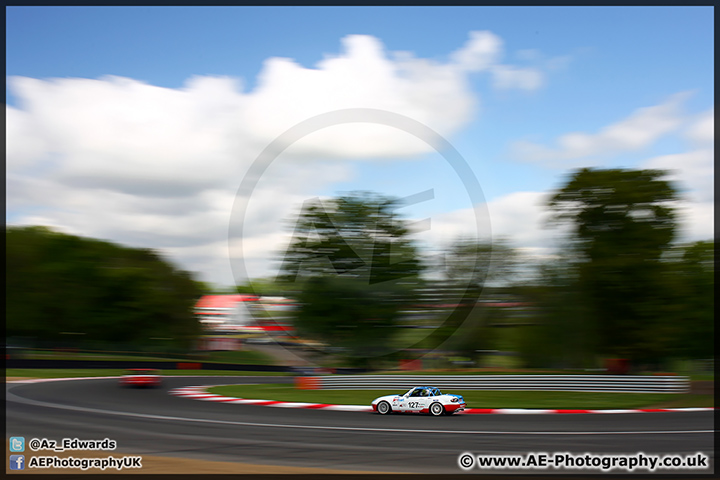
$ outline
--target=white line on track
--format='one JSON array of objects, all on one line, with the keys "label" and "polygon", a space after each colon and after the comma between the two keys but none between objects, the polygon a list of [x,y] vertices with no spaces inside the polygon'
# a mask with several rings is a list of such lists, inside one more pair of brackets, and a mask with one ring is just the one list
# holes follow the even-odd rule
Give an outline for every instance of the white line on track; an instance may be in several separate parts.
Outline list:
[{"label": "white line on track", "polygon": [[499,435],[556,435],[576,436],[599,435],[645,435],[668,434],[712,434],[715,430],[664,430],[642,431],[557,432],[511,431],[446,430],[383,428],[305,425],[244,422],[225,420],[204,419],[114,411],[67,405],[56,404],[23,398],[9,392],[12,387],[8,386],[6,390],[6,402],[11,401],[45,407],[91,413],[180,422],[201,423],[241,426],[298,429],[370,432],[404,433],[472,434]]}]

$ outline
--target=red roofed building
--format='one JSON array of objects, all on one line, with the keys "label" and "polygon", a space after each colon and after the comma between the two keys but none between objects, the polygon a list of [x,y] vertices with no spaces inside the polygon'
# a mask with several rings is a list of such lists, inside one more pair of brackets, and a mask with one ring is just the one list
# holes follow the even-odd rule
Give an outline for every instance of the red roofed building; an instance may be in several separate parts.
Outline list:
[{"label": "red roofed building", "polygon": [[253,325],[255,321],[248,307],[249,304],[258,300],[257,296],[251,295],[236,294],[232,295],[207,295],[200,298],[195,306],[195,313],[198,317],[200,322],[209,329],[217,330],[226,327],[249,326]]}]

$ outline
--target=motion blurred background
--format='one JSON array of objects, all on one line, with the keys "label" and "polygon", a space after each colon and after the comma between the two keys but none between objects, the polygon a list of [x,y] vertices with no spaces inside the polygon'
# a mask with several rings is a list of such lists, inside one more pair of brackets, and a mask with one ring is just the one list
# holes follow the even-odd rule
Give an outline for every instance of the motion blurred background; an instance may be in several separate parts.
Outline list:
[{"label": "motion blurred background", "polygon": [[[540,369],[620,373],[712,371],[714,355],[714,166],[713,29],[711,7],[615,8],[297,8],[7,7],[6,357],[11,358],[162,358],[371,370],[412,369]],[[459,172],[426,138],[380,123],[334,125],[298,139],[267,166],[250,196],[237,189],[264,148],[284,131],[316,115],[348,108],[369,108],[395,113],[421,123],[451,143],[470,168]],[[468,174],[476,176],[481,192],[466,189]]]}]

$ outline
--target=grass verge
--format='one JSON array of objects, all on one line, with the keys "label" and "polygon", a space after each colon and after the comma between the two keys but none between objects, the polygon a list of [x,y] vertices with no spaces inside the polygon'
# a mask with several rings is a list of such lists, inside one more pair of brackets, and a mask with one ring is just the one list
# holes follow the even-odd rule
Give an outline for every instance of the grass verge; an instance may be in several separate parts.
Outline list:
[{"label": "grass verge", "polygon": [[[558,392],[524,392],[452,390],[448,393],[462,394],[469,408],[528,408],[551,409],[604,409],[651,408],[663,405],[667,408],[672,406],[703,407],[713,406],[713,395],[614,393]],[[267,385],[238,385],[213,387],[208,390],[212,393],[243,398],[296,402],[363,405],[368,405],[379,396],[404,392],[389,390],[300,390],[288,385],[271,384]]]}]

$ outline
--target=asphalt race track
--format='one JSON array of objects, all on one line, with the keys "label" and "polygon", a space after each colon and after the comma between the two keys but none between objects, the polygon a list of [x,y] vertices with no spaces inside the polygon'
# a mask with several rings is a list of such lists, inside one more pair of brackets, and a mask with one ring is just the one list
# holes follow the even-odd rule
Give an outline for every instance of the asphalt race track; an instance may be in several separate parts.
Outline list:
[{"label": "asphalt race track", "polygon": [[[422,415],[379,415],[371,413],[322,411],[205,402],[168,395],[168,390],[184,386],[243,383],[290,383],[289,377],[212,377],[165,377],[163,387],[158,389],[136,389],[119,387],[116,379],[72,380],[29,384],[9,383],[6,387],[6,435],[60,440],[66,438],[117,440],[117,452],[275,465],[330,468],[365,471],[436,473],[462,473],[457,460],[461,453],[484,454],[526,454],[530,452],[593,454],[693,454],[701,452],[710,457],[710,469],[691,473],[714,473],[713,412],[537,415],[456,415],[448,417],[434,417]],[[602,473],[598,471],[567,470],[566,473]],[[526,473],[521,470],[503,470],[504,473]],[[679,473],[662,469],[656,473]],[[638,469],[634,473],[649,473]]]}]

